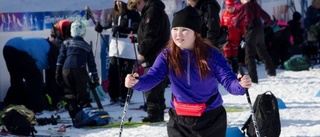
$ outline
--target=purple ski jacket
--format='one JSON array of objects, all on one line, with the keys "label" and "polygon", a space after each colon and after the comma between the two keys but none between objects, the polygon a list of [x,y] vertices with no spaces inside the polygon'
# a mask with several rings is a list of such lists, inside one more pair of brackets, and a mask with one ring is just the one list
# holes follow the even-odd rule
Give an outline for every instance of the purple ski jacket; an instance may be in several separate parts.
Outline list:
[{"label": "purple ski jacket", "polygon": [[[204,78],[200,79],[199,71],[198,71],[196,63],[195,56],[192,51],[188,50],[181,50],[182,54],[182,65],[185,71],[185,74],[180,76],[176,76],[174,72],[168,70],[168,63],[165,56],[166,52],[168,52],[168,48],[162,51],[157,57],[153,65],[146,74],[139,77],[139,82],[132,88],[139,91],[146,91],[154,87],[159,83],[160,83],[167,75],[171,83],[171,90],[174,96],[178,102],[189,103],[205,103],[212,95],[218,94],[215,100],[211,104],[207,105],[206,111],[211,110],[220,106],[223,104],[223,101],[220,93],[218,89],[218,82],[230,93],[234,95],[245,95],[245,89],[240,85],[236,76],[232,71],[228,64],[226,58],[216,49],[208,46],[208,53],[207,61],[210,68],[211,73],[209,77]],[[173,103],[171,99],[171,104],[174,109]]]}]

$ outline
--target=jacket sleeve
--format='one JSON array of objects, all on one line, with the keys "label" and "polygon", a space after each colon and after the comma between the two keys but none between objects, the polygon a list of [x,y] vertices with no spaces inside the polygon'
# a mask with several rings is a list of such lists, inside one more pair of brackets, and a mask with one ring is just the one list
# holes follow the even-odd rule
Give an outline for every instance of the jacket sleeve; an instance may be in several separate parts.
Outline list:
[{"label": "jacket sleeve", "polygon": [[237,16],[236,15],[233,19],[234,25],[235,28],[239,28],[239,26],[240,26],[242,22],[244,22],[246,12],[245,14],[245,8],[243,6],[240,8],[239,9]]},{"label": "jacket sleeve", "polygon": [[243,95],[245,94],[245,90],[239,83],[237,77],[232,71],[228,64],[227,60],[226,59],[221,53],[216,51],[216,52],[213,53],[215,54],[214,59],[216,63],[213,64],[215,64],[214,73],[217,78],[217,79],[226,90],[230,93],[234,95]]},{"label": "jacket sleeve", "polygon": [[63,42],[62,46],[61,44],[60,50],[57,61],[56,66],[57,67],[61,67],[59,68],[63,67],[66,57],[66,52],[67,48],[66,50],[66,44],[65,46],[66,42]]},{"label": "jacket sleeve", "polygon": [[166,20],[161,18],[162,16],[157,14],[155,10],[149,10],[148,13],[147,11],[141,21],[144,25],[144,31],[141,36],[138,37],[142,38],[144,39],[138,39],[139,43],[138,47],[139,51],[139,54],[145,56],[150,50],[150,49],[154,48],[153,45],[157,45],[156,42],[159,41],[159,37],[158,35],[159,29],[164,29],[161,27],[161,21]]},{"label": "jacket sleeve", "polygon": [[88,66],[89,72],[91,72],[93,74],[97,74],[97,70],[95,61],[92,49],[91,49],[88,54],[87,58],[88,62]]},{"label": "jacket sleeve", "polygon": [[207,33],[207,37],[205,38],[209,39],[214,45],[216,39],[219,35],[220,31],[220,19],[219,15],[220,11],[220,6],[216,4],[208,4],[206,11],[207,9],[207,11],[204,16],[206,17],[203,17],[207,19],[205,26],[206,25],[208,29],[206,33]]},{"label": "jacket sleeve", "polygon": [[269,25],[272,25],[273,23],[273,22],[269,15],[268,16],[268,12],[267,14],[257,3],[256,5],[259,9],[261,18]]},{"label": "jacket sleeve", "polygon": [[139,78],[139,82],[133,87],[135,90],[142,91],[147,91],[159,84],[159,83],[165,79],[168,74],[168,65],[164,55],[162,51],[157,57],[154,63],[150,69],[149,68],[148,72],[140,77]]}]

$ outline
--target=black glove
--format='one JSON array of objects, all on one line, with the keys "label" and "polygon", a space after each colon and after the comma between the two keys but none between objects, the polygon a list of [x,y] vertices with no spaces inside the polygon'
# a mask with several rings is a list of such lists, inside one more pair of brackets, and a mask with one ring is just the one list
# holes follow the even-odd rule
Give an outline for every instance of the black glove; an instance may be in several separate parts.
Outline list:
[{"label": "black glove", "polygon": [[112,32],[116,33],[119,32],[123,32],[124,28],[125,27],[117,26],[113,26],[112,28]]},{"label": "black glove", "polygon": [[102,32],[104,28],[100,23],[99,21],[95,26],[95,31],[98,31],[96,32],[101,33]]},{"label": "black glove", "polygon": [[64,85],[63,84],[62,70],[62,66],[58,65],[56,69],[55,79],[57,84],[60,86]]}]

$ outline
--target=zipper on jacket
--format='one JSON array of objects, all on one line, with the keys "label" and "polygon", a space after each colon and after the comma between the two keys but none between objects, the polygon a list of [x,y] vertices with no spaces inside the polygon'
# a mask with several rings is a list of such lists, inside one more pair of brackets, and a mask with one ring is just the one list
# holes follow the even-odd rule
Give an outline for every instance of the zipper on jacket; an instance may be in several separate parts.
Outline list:
[{"label": "zipper on jacket", "polygon": [[187,70],[187,77],[188,85],[190,86],[191,85],[190,82],[190,55],[188,51],[188,57]]}]

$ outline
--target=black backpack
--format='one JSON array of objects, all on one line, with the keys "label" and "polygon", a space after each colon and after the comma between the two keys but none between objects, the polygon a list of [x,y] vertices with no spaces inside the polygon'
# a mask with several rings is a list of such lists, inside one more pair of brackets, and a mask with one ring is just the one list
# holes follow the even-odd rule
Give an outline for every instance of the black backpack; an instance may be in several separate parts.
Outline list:
[{"label": "black backpack", "polygon": [[[253,107],[256,120],[259,131],[261,137],[279,137],[281,132],[281,125],[278,106],[278,102],[276,97],[269,91],[266,92],[258,95],[254,103]],[[252,119],[252,116],[250,116],[241,129],[245,133],[250,137],[256,137],[256,134]]]},{"label": "black backpack", "polygon": [[[17,107],[13,107],[6,110],[2,117],[2,122],[5,126],[7,130],[13,134],[17,135],[30,136],[30,135],[34,136],[34,132],[35,134],[37,132],[34,127],[34,125],[36,121],[34,115],[34,113],[23,106],[21,107],[18,105]],[[18,110],[16,108],[22,108]]]}]

